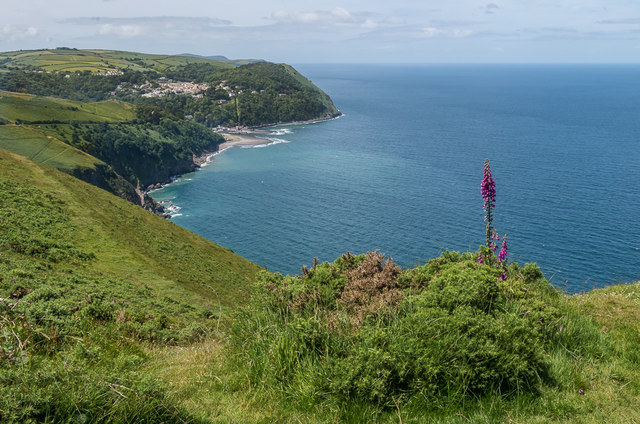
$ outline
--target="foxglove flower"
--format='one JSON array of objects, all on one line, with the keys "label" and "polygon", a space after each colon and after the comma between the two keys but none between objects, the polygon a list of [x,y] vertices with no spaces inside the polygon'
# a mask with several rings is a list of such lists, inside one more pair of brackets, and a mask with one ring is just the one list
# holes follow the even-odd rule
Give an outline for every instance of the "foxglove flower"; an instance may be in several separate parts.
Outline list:
[{"label": "foxglove flower", "polygon": [[492,210],[495,205],[496,192],[495,191],[495,183],[492,177],[488,158],[486,158],[484,166],[484,173],[481,188],[481,192],[484,204],[483,205],[486,213],[485,218],[487,222],[486,231],[486,239],[487,247],[491,248]]}]

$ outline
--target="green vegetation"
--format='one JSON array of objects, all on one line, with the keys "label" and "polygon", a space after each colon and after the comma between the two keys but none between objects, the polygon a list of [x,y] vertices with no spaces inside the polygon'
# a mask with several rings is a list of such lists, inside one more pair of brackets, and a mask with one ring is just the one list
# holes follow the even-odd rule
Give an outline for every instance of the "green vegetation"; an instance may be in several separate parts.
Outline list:
[{"label": "green vegetation", "polygon": [[107,50],[83,50],[64,48],[59,48],[54,50],[31,50],[0,53],[0,62],[5,61],[4,65],[10,67],[37,69],[53,72],[69,72],[86,71],[96,73],[104,73],[109,71],[122,70],[143,71],[150,68],[160,71],[173,67],[195,63],[214,63],[220,69],[230,68],[234,66],[224,62],[189,56],[157,55],[131,52]]},{"label": "green vegetation", "polygon": [[99,160],[53,137],[48,137],[36,128],[27,126],[5,125],[0,127],[0,148],[8,150],[64,171],[71,172],[76,168],[88,168],[95,169],[96,165],[102,163]]},{"label": "green vegetation", "polygon": [[0,88],[10,92],[29,93],[44,96],[51,96],[80,101],[100,101],[113,98],[112,94],[123,81],[130,84],[141,84],[148,80],[158,76],[153,72],[128,71],[114,75],[103,75],[93,74],[89,71],[70,73],[35,71],[15,70],[0,76]]},{"label": "green vegetation", "polygon": [[46,126],[41,130],[98,158],[112,166],[115,171],[135,187],[144,188],[151,184],[169,181],[171,176],[193,171],[196,165],[193,160],[194,155],[198,156],[207,151],[215,151],[220,143],[224,142],[224,138],[199,124],[187,121],[178,121],[164,118],[157,124],[110,124],[106,123],[79,126],[67,125]]},{"label": "green vegetation", "polygon": [[0,91],[0,119],[8,123],[15,123],[88,122],[99,122],[132,121],[136,117],[133,105],[118,101],[83,102],[49,97],[44,97],[21,93]]},{"label": "green vegetation", "polygon": [[229,251],[107,193],[50,168],[0,149],[0,322],[0,422],[83,422],[192,421],[191,413],[168,396],[167,387],[150,376],[138,372],[151,358],[155,348],[191,343],[216,334],[216,329],[225,325],[224,314],[245,296],[247,285],[259,268]]},{"label": "green vegetation", "polygon": [[447,252],[419,267],[403,270],[377,253],[343,256],[334,262],[304,267],[299,277],[263,272],[255,265],[163,219],[53,169],[0,150],[0,398],[0,421],[169,422],[512,422],[520,423],[585,422],[634,422],[640,420],[640,356],[637,350],[640,331],[640,284],[613,287],[578,296],[566,296],[548,285],[535,264],[506,266],[506,279],[491,252],[485,246],[477,253]]},{"label": "green vegetation", "polygon": [[[478,253],[446,252],[416,269],[402,270],[376,253],[356,256],[347,254],[332,263],[318,264],[295,277],[261,272],[250,304],[236,313],[228,344],[222,347],[204,342],[185,351],[166,350],[149,370],[174,383],[173,391],[184,407],[205,419],[239,422],[407,422],[452,423],[485,422],[543,423],[602,422],[622,423],[639,421],[640,383],[637,348],[639,329],[640,284],[619,286],[570,297],[550,287],[535,264],[509,265],[505,281],[495,267],[477,263]],[[204,381],[206,385],[192,383],[190,379]]]},{"label": "green vegetation", "polygon": [[[140,194],[136,192],[135,187],[115,172],[112,167],[98,159],[62,141],[57,132],[62,126],[55,125],[50,126],[0,125],[0,148],[16,153],[53,167],[110,192],[137,205],[141,204]],[[159,210],[151,198],[145,195],[143,206],[150,210]]]}]

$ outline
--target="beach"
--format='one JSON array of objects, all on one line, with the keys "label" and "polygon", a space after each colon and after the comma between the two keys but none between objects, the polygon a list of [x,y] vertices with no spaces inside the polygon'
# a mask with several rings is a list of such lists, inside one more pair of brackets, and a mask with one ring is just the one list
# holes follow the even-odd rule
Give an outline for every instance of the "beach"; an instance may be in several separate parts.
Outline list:
[{"label": "beach", "polygon": [[[219,145],[218,152],[220,152],[234,146],[251,146],[267,144],[271,141],[270,140],[263,138],[258,137],[252,134],[232,134],[224,133],[225,142]],[[269,134],[266,131],[265,134]]]},{"label": "beach", "polygon": [[212,157],[233,146],[251,146],[262,145],[270,143],[270,140],[258,137],[251,134],[235,134],[222,133],[222,134],[226,141],[218,145],[217,150],[213,151],[206,151],[198,156],[194,156],[193,161],[198,167],[206,164],[210,161]]}]

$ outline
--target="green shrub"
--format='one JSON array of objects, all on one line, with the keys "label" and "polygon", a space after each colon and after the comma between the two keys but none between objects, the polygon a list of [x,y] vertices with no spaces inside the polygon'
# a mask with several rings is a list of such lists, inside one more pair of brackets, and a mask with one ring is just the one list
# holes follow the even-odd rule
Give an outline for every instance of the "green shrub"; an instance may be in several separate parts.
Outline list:
[{"label": "green shrub", "polygon": [[554,303],[555,291],[550,288],[535,265],[528,265],[523,269],[513,265],[508,271],[508,278],[503,281],[501,270],[476,262],[477,254],[448,252],[420,267],[402,272],[382,255],[375,252],[359,256],[344,256],[332,264],[325,263],[303,270],[303,276],[285,277],[279,274],[261,273],[253,305],[239,313],[232,334],[236,365],[244,368],[253,385],[279,387],[283,393],[293,393],[300,399],[307,397],[332,399],[337,402],[363,402],[388,407],[417,396],[439,403],[455,403],[470,395],[481,397],[490,393],[500,393],[506,396],[516,393],[536,394],[542,385],[553,383],[546,350],[558,341],[556,335],[561,326],[560,312]]}]

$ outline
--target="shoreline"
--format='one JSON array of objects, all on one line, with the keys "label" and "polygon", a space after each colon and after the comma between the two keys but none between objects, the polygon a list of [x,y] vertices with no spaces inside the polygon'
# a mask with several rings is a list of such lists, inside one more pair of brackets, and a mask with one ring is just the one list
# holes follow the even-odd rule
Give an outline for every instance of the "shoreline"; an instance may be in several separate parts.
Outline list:
[{"label": "shoreline", "polygon": [[[267,124],[261,126],[251,127],[233,132],[220,132],[219,134],[223,136],[225,141],[219,144],[215,150],[204,151],[199,155],[193,155],[193,162],[196,167],[196,170],[211,163],[213,157],[234,146],[251,146],[268,145],[275,142],[267,138],[258,137],[257,135],[271,135],[269,128],[292,125],[294,126],[312,124],[328,121],[340,118],[344,115],[340,111],[338,114],[328,117],[315,119],[304,121],[298,121]],[[187,173],[171,176],[169,182],[159,183],[153,184],[151,188],[142,191],[147,195],[172,183]]]},{"label": "shoreline", "polygon": [[[257,135],[272,135],[268,129],[280,126],[286,126],[290,125],[294,126],[312,124],[328,121],[340,118],[344,115],[340,112],[329,117],[319,118],[303,121],[298,121],[275,123],[251,127],[233,132],[235,131],[219,132],[226,140],[217,146],[217,150],[213,151],[206,151],[198,156],[194,155],[194,164],[198,167],[206,166],[210,162],[213,157],[227,149],[236,146],[250,146],[267,145],[273,142],[267,138],[258,137]],[[175,175],[172,179],[179,177],[181,175]]]}]

